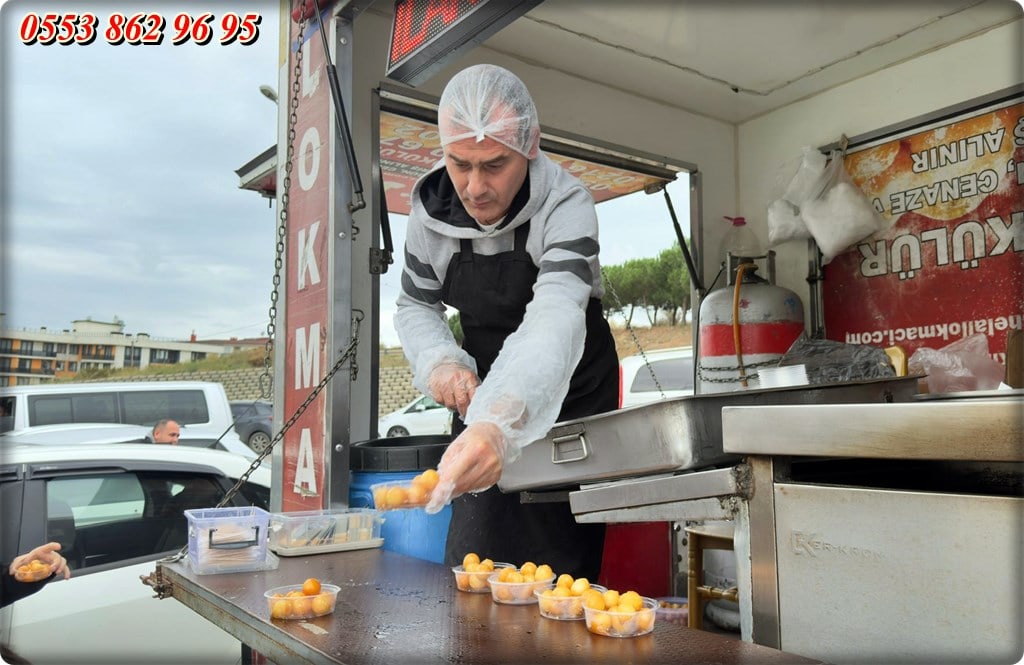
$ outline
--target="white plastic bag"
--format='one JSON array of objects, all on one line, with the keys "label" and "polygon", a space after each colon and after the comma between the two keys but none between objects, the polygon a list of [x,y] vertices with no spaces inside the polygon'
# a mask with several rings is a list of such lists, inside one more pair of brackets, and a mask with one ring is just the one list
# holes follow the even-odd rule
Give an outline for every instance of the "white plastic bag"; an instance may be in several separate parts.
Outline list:
[{"label": "white plastic bag", "polygon": [[814,148],[804,147],[800,164],[779,197],[769,204],[767,217],[769,245],[773,247],[788,241],[811,238],[811,234],[800,214],[802,205],[814,195],[818,194],[815,188],[820,188],[821,179],[826,167],[826,156]]},{"label": "white plastic bag", "polygon": [[845,168],[840,150],[833,150],[829,156],[830,160],[822,175],[816,195],[811,196],[801,208],[801,216],[823,255],[823,263],[827,264],[837,255],[856,243],[883,229],[885,225],[883,218],[877,213],[865,195],[851,180]]},{"label": "white plastic bag", "polygon": [[984,334],[978,333],[956,341],[939,349],[921,347],[914,351],[908,361],[908,371],[912,374],[926,374],[927,393],[945,393],[981,390],[992,390],[998,388],[1005,373],[1005,367],[990,357],[988,339]]}]

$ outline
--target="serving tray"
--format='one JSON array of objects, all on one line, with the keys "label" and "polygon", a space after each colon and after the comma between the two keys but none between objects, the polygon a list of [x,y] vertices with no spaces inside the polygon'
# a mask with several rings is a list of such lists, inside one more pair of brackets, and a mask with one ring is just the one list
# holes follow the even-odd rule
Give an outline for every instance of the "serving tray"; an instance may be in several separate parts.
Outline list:
[{"label": "serving tray", "polygon": [[526,446],[519,460],[506,466],[498,484],[504,492],[571,487],[583,483],[702,468],[738,461],[741,456],[723,452],[721,409],[726,406],[910,402],[917,391],[917,375],[838,383],[795,386],[678,397],[555,424],[547,436]]}]

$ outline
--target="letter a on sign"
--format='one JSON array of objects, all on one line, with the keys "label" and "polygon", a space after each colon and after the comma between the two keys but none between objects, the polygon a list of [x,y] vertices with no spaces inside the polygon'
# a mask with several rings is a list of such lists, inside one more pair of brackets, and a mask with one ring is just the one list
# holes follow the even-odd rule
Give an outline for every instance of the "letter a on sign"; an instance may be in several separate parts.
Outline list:
[{"label": "letter a on sign", "polygon": [[293,491],[298,494],[308,493],[316,495],[317,491],[317,484],[310,430],[304,427],[301,432],[296,471],[293,486]]}]

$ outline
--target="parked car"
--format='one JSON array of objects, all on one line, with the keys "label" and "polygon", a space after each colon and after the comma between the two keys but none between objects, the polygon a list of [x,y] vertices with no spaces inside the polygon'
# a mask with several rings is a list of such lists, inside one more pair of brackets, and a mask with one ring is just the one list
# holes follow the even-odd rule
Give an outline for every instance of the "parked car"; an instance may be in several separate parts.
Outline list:
[{"label": "parked car", "polygon": [[241,440],[257,453],[262,453],[270,443],[273,436],[273,405],[269,402],[258,400],[252,400],[244,401],[240,400],[229,402],[234,420],[234,429]]},{"label": "parked car", "polygon": [[639,354],[622,358],[620,364],[619,407],[623,408],[665,399],[694,395],[694,363],[692,347],[678,347],[667,349],[645,351],[644,355]]},{"label": "parked car", "polygon": [[[0,449],[6,451],[9,447],[23,444],[42,445],[67,445],[133,443],[152,443],[152,428],[147,426],[124,424],[94,423],[63,423],[59,424],[33,426],[7,432],[0,434]],[[179,446],[227,451],[249,460],[255,459],[257,455],[232,432],[220,438],[210,438],[207,430],[203,428],[197,429],[186,425],[181,427]]]},{"label": "parked car", "polygon": [[428,396],[421,395],[403,407],[384,416],[378,421],[378,432],[382,435],[388,437],[397,437],[415,435],[427,435],[450,434],[452,412]]},{"label": "parked car", "polygon": [[150,428],[161,419],[168,418],[177,421],[182,429],[181,438],[210,443],[219,439],[225,448],[244,453],[254,457],[232,428],[232,413],[223,385],[217,382],[201,381],[141,381],[137,382],[88,382],[27,385],[0,388],[0,403],[8,415],[0,424],[5,432],[15,433],[26,428],[73,423],[103,423],[113,425],[136,425]]},{"label": "parked car", "polygon": [[[243,650],[239,641],[177,600],[157,600],[151,587],[143,585],[139,577],[154,572],[156,559],[177,553],[187,542],[187,523],[183,509],[214,507],[250,465],[244,458],[226,452],[181,446],[128,445],[16,446],[4,450],[0,467],[0,550],[4,562],[47,541],[58,541],[73,573],[70,580],[52,580],[45,588],[0,610],[0,637],[14,652],[32,662],[192,662],[233,664],[239,662]],[[269,507],[271,477],[268,467],[256,468],[229,505]]]}]

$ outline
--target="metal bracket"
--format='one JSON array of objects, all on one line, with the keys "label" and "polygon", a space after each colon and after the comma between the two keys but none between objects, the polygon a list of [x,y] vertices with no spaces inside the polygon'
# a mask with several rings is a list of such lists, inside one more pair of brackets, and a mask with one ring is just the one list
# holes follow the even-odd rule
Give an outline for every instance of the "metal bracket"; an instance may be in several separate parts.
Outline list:
[{"label": "metal bracket", "polygon": [[379,249],[371,247],[369,250],[369,274],[383,274],[387,272],[388,268],[393,262],[392,252],[385,249]]},{"label": "metal bracket", "polygon": [[168,581],[163,575],[160,567],[158,567],[149,575],[140,575],[139,577],[143,584],[153,588],[155,592],[154,598],[164,599],[172,597],[173,593],[173,584]]}]

